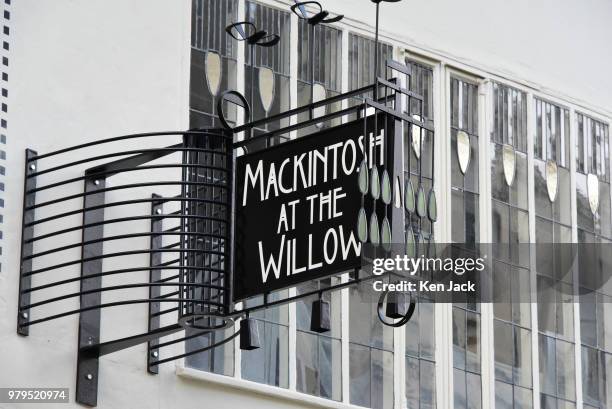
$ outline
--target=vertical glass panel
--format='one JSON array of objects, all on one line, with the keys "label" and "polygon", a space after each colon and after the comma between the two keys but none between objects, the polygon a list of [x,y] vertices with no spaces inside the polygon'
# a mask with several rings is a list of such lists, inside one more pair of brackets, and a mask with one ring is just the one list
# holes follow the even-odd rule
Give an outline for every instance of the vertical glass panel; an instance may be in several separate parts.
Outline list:
[{"label": "vertical glass panel", "polygon": [[556,396],[557,389],[556,370],[556,365],[555,340],[552,338],[540,335],[539,340],[539,358],[540,380],[540,384],[541,392],[550,395]]},{"label": "vertical glass panel", "polygon": [[474,313],[468,312],[466,316],[466,369],[472,372],[480,373],[480,315]]},{"label": "vertical glass panel", "polygon": [[[319,24],[314,27],[314,39],[312,36],[311,25],[301,18],[298,22],[298,62],[298,106],[303,106],[310,103],[311,95],[311,78],[317,84],[322,85],[326,91],[327,98],[337,95],[341,92],[342,77],[342,48],[341,31],[331,26]],[[341,123],[341,117],[306,129],[300,129],[297,135],[302,136],[316,131],[321,127],[335,126]],[[338,111],[343,105],[339,102],[325,107],[323,111],[327,114]],[[298,121],[303,121],[309,118],[310,113],[306,112],[298,115]],[[314,61],[309,55],[309,46],[314,43]],[[314,62],[314,78],[311,77],[311,61]],[[316,112],[319,116],[322,113]]]},{"label": "vertical glass panel", "polygon": [[482,386],[481,376],[466,371],[466,386],[468,403],[467,408],[470,409],[482,409]]},{"label": "vertical glass panel", "polygon": [[513,389],[512,385],[502,382],[497,381],[495,384],[495,409],[513,409]]},{"label": "vertical glass panel", "polygon": [[557,340],[556,350],[557,376],[557,396],[558,396],[567,400],[575,401],[575,395],[574,344],[572,343]]},{"label": "vertical glass panel", "polygon": [[515,384],[527,387],[532,387],[531,359],[531,331],[518,327],[514,327],[515,358],[514,379]]},{"label": "vertical glass panel", "polygon": [[454,409],[467,409],[467,402],[466,379],[466,374],[464,371],[455,369],[453,373],[454,395]]},{"label": "vertical glass panel", "polygon": [[356,405],[370,407],[371,369],[370,349],[366,347],[352,343],[350,345],[350,378],[351,382],[350,393],[350,403]]},{"label": "vertical glass panel", "polygon": [[524,388],[516,386],[515,385],[514,390],[515,409],[531,409],[533,406],[532,394],[532,390]]},{"label": "vertical glass panel", "polygon": [[319,371],[317,370],[318,362],[318,347],[317,336],[298,331],[297,336],[296,358],[297,360],[296,368],[297,374],[296,386],[298,391],[314,395],[319,395]]},{"label": "vertical glass panel", "polygon": [[466,313],[464,310],[457,308],[453,308],[453,364],[455,368],[461,369],[465,369],[466,362]]},{"label": "vertical glass panel", "polygon": [[376,303],[372,301],[378,298],[378,294],[374,292],[370,284],[366,283],[357,287],[351,287],[349,296],[350,304],[350,358],[351,362],[350,385],[350,400],[352,404],[377,408],[390,408],[393,404],[393,332],[392,328],[385,326],[379,321],[376,310]]},{"label": "vertical glass panel", "polygon": [[582,378],[583,398],[586,404],[598,405],[600,400],[599,391],[600,378],[599,367],[599,358],[597,349],[582,346]]},{"label": "vertical glass panel", "polygon": [[421,372],[420,377],[420,396],[421,408],[432,409],[436,407],[435,394],[435,368],[434,363],[426,360],[420,360],[420,368]]},{"label": "vertical glass panel", "polygon": [[495,358],[495,373],[496,379],[511,383],[513,380],[513,366],[514,340],[512,328],[512,325],[496,320],[494,324],[495,340],[494,344]]},{"label": "vertical glass panel", "polygon": [[393,391],[393,353],[376,349],[372,349],[372,369],[371,400],[372,408],[389,409],[393,408],[393,402],[394,398]]},{"label": "vertical glass panel", "polygon": [[406,357],[405,365],[406,367],[406,400],[408,408],[418,408],[420,400],[420,369],[419,360],[416,358]]},{"label": "vertical glass panel", "polygon": [[[290,83],[289,79],[290,73],[289,66],[290,42],[290,12],[270,7],[251,1],[246,1],[246,20],[253,23],[260,30],[264,30],[271,34],[281,35],[281,41],[273,47],[255,47],[245,46],[245,97],[250,101],[252,119],[259,119],[285,111],[290,108]],[[260,67],[264,69],[270,69],[273,73],[273,85],[274,91],[270,109],[265,111],[261,96],[268,92],[260,87],[259,78]],[[289,119],[278,121],[270,122],[255,130],[255,135],[280,128],[289,125]],[[282,135],[269,140],[267,144],[274,144],[288,139],[288,135]],[[251,53],[253,53],[253,62],[254,68],[251,68]]]}]

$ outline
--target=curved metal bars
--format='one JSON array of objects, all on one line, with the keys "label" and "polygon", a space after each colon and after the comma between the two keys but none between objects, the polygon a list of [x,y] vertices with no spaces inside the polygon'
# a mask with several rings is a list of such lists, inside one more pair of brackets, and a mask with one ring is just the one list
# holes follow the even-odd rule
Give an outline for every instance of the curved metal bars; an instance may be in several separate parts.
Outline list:
[{"label": "curved metal bars", "polygon": [[216,187],[224,189],[228,189],[228,186],[220,183],[201,182],[163,181],[158,182],[148,182],[114,186],[93,191],[85,192],[78,194],[71,195],[48,201],[32,206],[26,207],[26,210],[31,210],[59,203],[101,193],[103,193],[120,190],[146,187],[169,186],[185,186],[190,185],[197,186]]},{"label": "curved metal bars", "polygon": [[[205,130],[196,130],[182,131],[167,131],[143,133],[128,134],[120,136],[103,139],[90,142],[69,147],[39,155],[37,154],[28,159],[29,162],[45,159],[53,156],[98,145],[102,145],[115,142],[133,139],[160,136],[182,136],[186,134],[201,135],[207,135],[214,134],[216,130],[215,129]],[[219,132],[215,135],[222,135],[222,132]]]},{"label": "curved metal bars", "polygon": [[116,169],[112,171],[107,171],[93,172],[86,175],[73,178],[40,187],[28,191],[25,193],[31,193],[38,192],[67,184],[85,180],[87,179],[106,176],[113,174],[126,172],[147,170],[154,169],[181,168],[198,168],[220,170],[225,170],[224,168],[218,167],[198,165],[172,164],[162,164],[158,165],[147,165],[132,167]]},{"label": "curved metal bars", "polygon": [[240,335],[240,331],[236,331],[235,333],[221,341],[199,349],[182,354],[174,356],[170,358],[162,359],[154,361],[149,364],[151,366],[156,366],[168,362],[172,361],[203,352],[213,349],[226,343],[232,340]]},{"label": "curved metal bars", "polygon": [[[81,281],[91,278],[96,278],[129,273],[157,270],[161,267],[159,265],[151,267],[142,267],[123,269],[106,271],[106,272],[89,275],[86,279],[80,276],[53,282],[22,290],[23,294],[45,289],[51,288],[53,287]],[[196,271],[201,269],[201,267],[191,266],[164,266],[163,271],[176,270],[188,271],[191,270]],[[223,273],[224,270],[209,268],[207,270]],[[179,279],[178,275],[170,277],[162,279],[164,280]]]},{"label": "curved metal bars", "polygon": [[[141,237],[149,237],[156,236],[156,233],[146,232],[141,233],[126,234],[99,238],[68,245],[54,248],[24,257],[24,260],[32,259],[38,257],[58,252],[80,247],[83,245],[95,244],[96,243],[127,239]],[[225,237],[220,235],[209,233],[200,233],[194,232],[190,233],[174,232],[168,232],[163,234],[166,236],[190,236],[206,238],[205,237],[224,239]]]},{"label": "curved metal bars", "polygon": [[[68,299],[82,296],[82,295],[121,290],[137,288],[160,287],[177,287],[179,283],[137,283],[135,284],[129,284],[112,286],[89,290],[71,293],[47,299],[46,300],[29,304],[22,307],[24,309],[30,309],[56,302],[62,301]],[[223,287],[204,284],[188,283],[182,283],[181,286],[186,287],[209,288],[223,288]]]},{"label": "curved metal bars", "polygon": [[24,227],[28,227],[65,217],[81,214],[84,211],[97,210],[103,208],[107,208],[127,205],[134,204],[158,202],[162,200],[166,202],[191,202],[202,203],[215,204],[216,202],[205,199],[174,197],[176,198],[160,198],[160,200],[148,198],[149,199],[137,199],[124,201],[112,202],[104,205],[92,206],[77,210],[61,213],[45,218],[34,221],[30,223],[26,223]]},{"label": "curved metal bars", "polygon": [[[25,163],[24,210],[18,315],[18,332],[26,336],[30,326],[78,314],[81,328],[80,351],[87,350],[82,338],[99,339],[99,312],[108,308],[144,304],[159,306],[168,304],[170,309],[149,308],[150,321],[161,315],[179,312],[175,327],[162,331],[152,328],[144,336],[147,341],[181,329],[178,320],[186,312],[208,314],[212,317],[228,315],[227,281],[223,277],[228,271],[229,247],[232,177],[232,134],[223,129],[199,129],[181,132],[163,132],[132,134],[82,144],[42,154],[28,150]],[[38,308],[44,314],[44,307],[54,302],[60,309],[31,321],[30,311]],[[123,291],[126,299],[102,303],[101,293]],[[142,339],[143,334],[109,342],[117,347]],[[80,308],[65,310],[60,301],[80,299]],[[133,298],[129,290],[147,288],[150,296]],[[82,256],[65,259],[61,252],[80,249]],[[46,280],[32,287],[31,276],[43,274]],[[125,149],[125,140],[142,140],[137,147]],[[79,282],[80,290],[66,291],[63,285]],[[81,269],[81,275],[65,275],[74,267]],[[79,241],[65,234],[81,232]],[[150,224],[151,231],[143,231],[142,223]],[[124,195],[107,201],[113,192]],[[152,170],[163,180],[151,179]],[[66,218],[82,215],[82,221]],[[144,239],[151,244],[143,249]],[[45,184],[36,183],[44,177]],[[140,273],[148,274],[146,281]],[[103,281],[112,276],[112,282]]]},{"label": "curved metal bars", "polygon": [[87,228],[110,224],[132,221],[143,220],[147,220],[178,219],[188,219],[209,220],[213,220],[222,223],[227,223],[227,221],[222,219],[198,216],[186,215],[181,216],[177,215],[170,215],[166,216],[160,215],[152,215],[150,216],[138,216],[121,218],[111,219],[104,221],[84,224],[80,226],[59,230],[55,232],[27,239],[25,243],[31,243],[35,241],[49,238],[58,235]]},{"label": "curved metal bars", "polygon": [[173,299],[143,299],[127,300],[114,302],[104,303],[97,305],[80,308],[67,311],[62,313],[56,314],[39,319],[30,321],[23,326],[30,326],[44,322],[77,314],[89,311],[113,307],[140,304],[146,304],[155,302],[160,303],[173,303],[188,302],[201,305],[206,304],[210,304],[222,308],[224,305],[220,303],[212,301],[203,301],[199,299],[179,298]]}]

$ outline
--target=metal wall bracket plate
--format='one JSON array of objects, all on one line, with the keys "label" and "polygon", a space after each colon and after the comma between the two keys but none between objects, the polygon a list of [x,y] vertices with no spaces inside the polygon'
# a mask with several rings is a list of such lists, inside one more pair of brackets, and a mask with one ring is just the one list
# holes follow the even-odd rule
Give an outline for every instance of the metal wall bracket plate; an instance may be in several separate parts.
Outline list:
[{"label": "metal wall bracket plate", "polygon": [[[76,391],[76,402],[94,407],[97,403],[99,354],[85,347],[100,343],[100,322],[101,312],[99,307],[80,312],[79,324]],[[88,242],[103,238],[104,234],[103,224],[105,196],[104,192],[87,194],[84,198],[83,209],[83,225],[101,224],[83,228],[83,242]],[[102,258],[90,260],[103,254],[103,242],[99,241],[91,244],[87,244],[82,247],[82,259],[91,259],[82,263],[81,272],[82,277],[102,273]],[[98,306],[102,303],[100,291],[81,295],[80,300],[81,309]],[[102,276],[81,280],[81,291],[85,292],[100,289],[102,282]],[[95,192],[105,188],[105,179],[85,178],[85,193]]]},{"label": "metal wall bracket plate", "polygon": [[34,228],[31,224],[35,219],[35,210],[31,207],[35,206],[36,192],[30,192],[36,188],[36,176],[31,176],[37,172],[37,161],[31,159],[37,156],[37,152],[26,148],[25,155],[24,189],[23,210],[21,248],[20,275],[18,300],[17,333],[24,336],[29,336],[29,326],[27,326],[30,320],[29,312],[21,308],[30,304],[30,299],[31,277],[29,274],[32,270],[32,259],[30,257],[33,252],[33,244],[31,240],[34,234]]},{"label": "metal wall bracket plate", "polygon": [[[150,244],[151,250],[159,250],[163,245],[162,241],[163,219],[160,217],[163,213],[163,201],[153,201],[151,204],[151,213],[153,217],[151,220],[151,236]],[[158,365],[150,365],[154,362],[159,360],[159,352],[157,346],[160,340],[156,338],[149,341],[147,345],[147,371],[152,374],[159,374]],[[148,329],[149,333],[160,328],[160,302],[150,302],[148,312]],[[162,252],[152,252],[150,255],[150,267],[160,266],[162,262]],[[161,279],[161,269],[150,269],[149,283],[158,283]],[[157,286],[149,286],[149,299],[155,299],[160,297],[161,293],[161,287]],[[162,197],[154,193],[151,198],[158,199]]]}]

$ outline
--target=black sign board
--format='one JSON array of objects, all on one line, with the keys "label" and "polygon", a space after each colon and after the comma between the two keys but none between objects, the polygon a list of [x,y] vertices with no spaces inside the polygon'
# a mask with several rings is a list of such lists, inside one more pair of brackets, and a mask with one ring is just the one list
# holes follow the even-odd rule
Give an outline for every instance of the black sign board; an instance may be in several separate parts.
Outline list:
[{"label": "black sign board", "polygon": [[[363,118],[258,152],[242,156],[237,159],[236,184],[236,237],[234,283],[234,301],[239,300],[361,267],[361,246],[356,231],[358,213],[362,205],[362,197],[358,185],[358,175],[364,146],[370,145],[370,164],[373,159],[381,170],[386,156],[384,152],[389,146],[384,129],[378,129],[378,136],[373,138],[374,118],[368,117],[368,136],[364,137]],[[371,214],[372,200],[368,195],[365,208]],[[383,128],[383,116],[378,118],[378,128]],[[390,135],[393,120],[389,122],[386,134]]]}]

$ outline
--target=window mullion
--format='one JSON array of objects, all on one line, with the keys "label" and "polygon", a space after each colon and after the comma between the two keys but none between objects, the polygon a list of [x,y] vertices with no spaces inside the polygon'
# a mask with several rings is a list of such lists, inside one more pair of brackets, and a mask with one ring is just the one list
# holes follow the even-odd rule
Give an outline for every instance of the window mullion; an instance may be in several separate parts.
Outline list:
[{"label": "window mullion", "polygon": [[[577,212],[576,178],[577,166],[576,158],[578,153],[576,149],[577,135],[577,128],[575,111],[572,106],[570,109],[570,140],[569,144],[570,154],[570,197],[571,207],[572,243],[578,243]],[[575,381],[575,387],[576,409],[583,409],[582,379],[581,348],[580,302],[574,302],[574,325]],[[579,294],[579,271],[575,268],[573,278],[574,294]]]},{"label": "window mullion", "polygon": [[[533,405],[533,409],[540,409],[540,404],[539,358],[538,327],[537,285],[536,266],[536,259],[535,246],[530,245],[530,282],[531,294],[530,298],[531,318],[532,375]],[[535,101],[532,93],[527,93],[527,143],[528,165],[528,205],[529,229],[530,243],[536,243],[536,220],[535,199],[534,142],[536,126],[535,119]]]},{"label": "window mullion", "polygon": [[[492,213],[490,139],[493,128],[493,109],[494,105],[492,83],[488,79],[479,86],[479,117],[482,118],[479,125],[480,134],[479,141],[480,158],[479,163],[479,187],[480,195],[479,199],[480,211],[480,242],[485,243],[490,243],[492,238]],[[482,303],[481,308],[481,362],[482,384],[482,408],[495,408],[494,325],[493,303]],[[481,291],[492,294],[492,281],[488,286]]]}]

